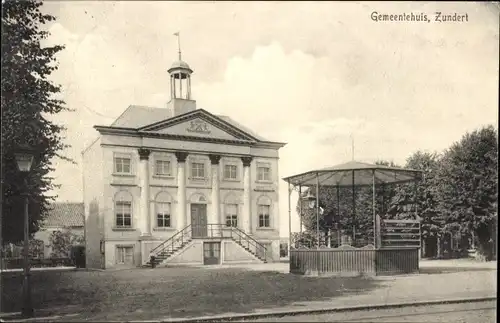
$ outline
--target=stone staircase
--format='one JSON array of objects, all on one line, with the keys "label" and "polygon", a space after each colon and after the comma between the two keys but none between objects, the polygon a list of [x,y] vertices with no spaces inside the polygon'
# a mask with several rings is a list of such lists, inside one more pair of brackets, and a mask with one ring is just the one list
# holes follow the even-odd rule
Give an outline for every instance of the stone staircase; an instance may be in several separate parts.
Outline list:
[{"label": "stone staircase", "polygon": [[263,257],[252,251],[249,247],[244,245],[244,243],[240,242],[237,240],[233,238],[232,239],[235,243],[239,245],[243,248],[249,253],[253,255],[255,257],[260,260],[264,263],[267,263],[267,260]]},{"label": "stone staircase", "polygon": [[[267,264],[266,248],[250,236],[238,228],[232,227],[226,227],[220,224],[209,224],[202,227],[189,225],[184,228],[162,243],[151,251],[149,261],[142,267],[155,267],[163,263],[187,246],[193,239],[221,239],[231,240],[240,246],[257,259]],[[205,232],[205,235],[199,236],[200,229]]]},{"label": "stone staircase", "polygon": [[[162,251],[157,254],[156,255],[154,259],[154,265],[155,267],[163,262],[173,255],[178,251],[183,249],[186,246],[193,240],[191,239],[187,239],[187,240],[183,242],[177,246],[172,248],[173,249],[168,249],[164,251]],[[153,267],[152,264],[151,259],[146,263],[147,267]]]}]

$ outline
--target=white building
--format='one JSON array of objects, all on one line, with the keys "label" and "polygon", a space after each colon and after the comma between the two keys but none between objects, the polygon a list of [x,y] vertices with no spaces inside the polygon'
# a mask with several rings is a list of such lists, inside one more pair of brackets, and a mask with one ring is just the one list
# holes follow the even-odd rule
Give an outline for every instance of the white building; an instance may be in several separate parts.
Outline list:
[{"label": "white building", "polygon": [[94,126],[100,137],[82,152],[83,161],[87,267],[110,268],[118,266],[138,266],[147,264],[153,254],[161,265],[254,262],[279,260],[279,200],[278,151],[285,143],[268,141],[226,116],[214,115],[204,109],[198,109],[191,95],[191,68],[179,59],[169,70],[171,99],[164,108],[129,106],[111,126]]}]

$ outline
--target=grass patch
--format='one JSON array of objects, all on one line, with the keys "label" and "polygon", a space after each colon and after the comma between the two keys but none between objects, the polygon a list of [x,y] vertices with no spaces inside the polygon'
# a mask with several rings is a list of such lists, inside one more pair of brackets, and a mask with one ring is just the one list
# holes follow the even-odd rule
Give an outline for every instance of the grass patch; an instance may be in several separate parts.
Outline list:
[{"label": "grass patch", "polygon": [[[285,306],[295,302],[318,301],[342,295],[367,292],[376,287],[374,281],[366,278],[356,278],[306,277],[275,272],[248,271],[241,269],[225,269],[205,270],[201,268],[158,268],[154,269],[135,269],[109,272],[85,271],[57,272],[32,272],[33,299],[34,307],[45,315],[62,315],[76,312],[81,314],[74,320],[133,320],[158,319],[164,317],[176,318],[234,313],[247,313],[259,309],[266,309]],[[22,274],[4,276],[4,294],[2,308],[3,312],[20,311],[21,307]]]}]

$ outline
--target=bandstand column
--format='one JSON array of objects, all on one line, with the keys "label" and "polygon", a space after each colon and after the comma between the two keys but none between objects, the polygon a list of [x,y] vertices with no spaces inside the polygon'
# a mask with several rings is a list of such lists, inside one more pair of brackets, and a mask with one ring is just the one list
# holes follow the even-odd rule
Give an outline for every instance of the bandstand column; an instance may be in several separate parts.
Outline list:
[{"label": "bandstand column", "polygon": [[141,236],[151,236],[151,226],[150,203],[150,195],[149,172],[149,156],[151,152],[149,149],[139,148],[138,150],[140,162],[139,163],[139,176],[141,184],[140,205],[140,219],[139,223],[141,232]]},{"label": "bandstand column", "polygon": [[220,193],[219,184],[220,180],[219,169],[219,164],[221,156],[219,155],[215,155],[211,154],[209,156],[211,163],[212,185],[212,210],[211,215],[209,220],[209,224],[220,224],[221,215],[220,214]]},{"label": "bandstand column", "polygon": [[[288,225],[289,235],[288,248],[288,252],[287,250],[288,257],[290,257],[290,253],[292,240],[292,236],[291,219],[291,201],[292,187],[290,183],[288,181]],[[300,200],[300,196],[299,194],[299,198]]]},{"label": "bandstand column", "polygon": [[243,212],[243,229],[247,234],[251,234],[251,213],[251,179],[250,168],[253,157],[249,156],[241,157],[243,164],[244,170],[243,183],[244,181]]},{"label": "bandstand column", "polygon": [[377,224],[376,207],[376,183],[375,170],[373,170],[372,173],[372,208],[373,228],[373,240],[374,246],[377,250],[380,246],[378,243],[379,240],[378,233],[379,228]]},{"label": "bandstand column", "polygon": [[178,186],[177,191],[178,209],[176,221],[178,230],[182,230],[186,225],[187,221],[186,202],[186,161],[188,154],[187,152],[174,152],[177,160],[177,178]]},{"label": "bandstand column", "polygon": [[302,187],[300,183],[299,185],[299,196],[298,200],[299,206],[299,233],[300,233],[299,237],[301,238],[302,230],[302,225],[303,227],[302,220]]}]

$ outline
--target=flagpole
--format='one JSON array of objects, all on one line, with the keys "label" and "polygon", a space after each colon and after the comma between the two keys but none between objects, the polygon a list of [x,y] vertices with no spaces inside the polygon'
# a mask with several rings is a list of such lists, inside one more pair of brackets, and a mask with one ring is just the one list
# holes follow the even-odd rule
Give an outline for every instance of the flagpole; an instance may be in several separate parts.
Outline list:
[{"label": "flagpole", "polygon": [[181,58],[181,53],[180,38],[180,32],[173,33],[175,34],[173,35],[177,36],[178,40],[178,48],[179,60],[183,60]]}]

